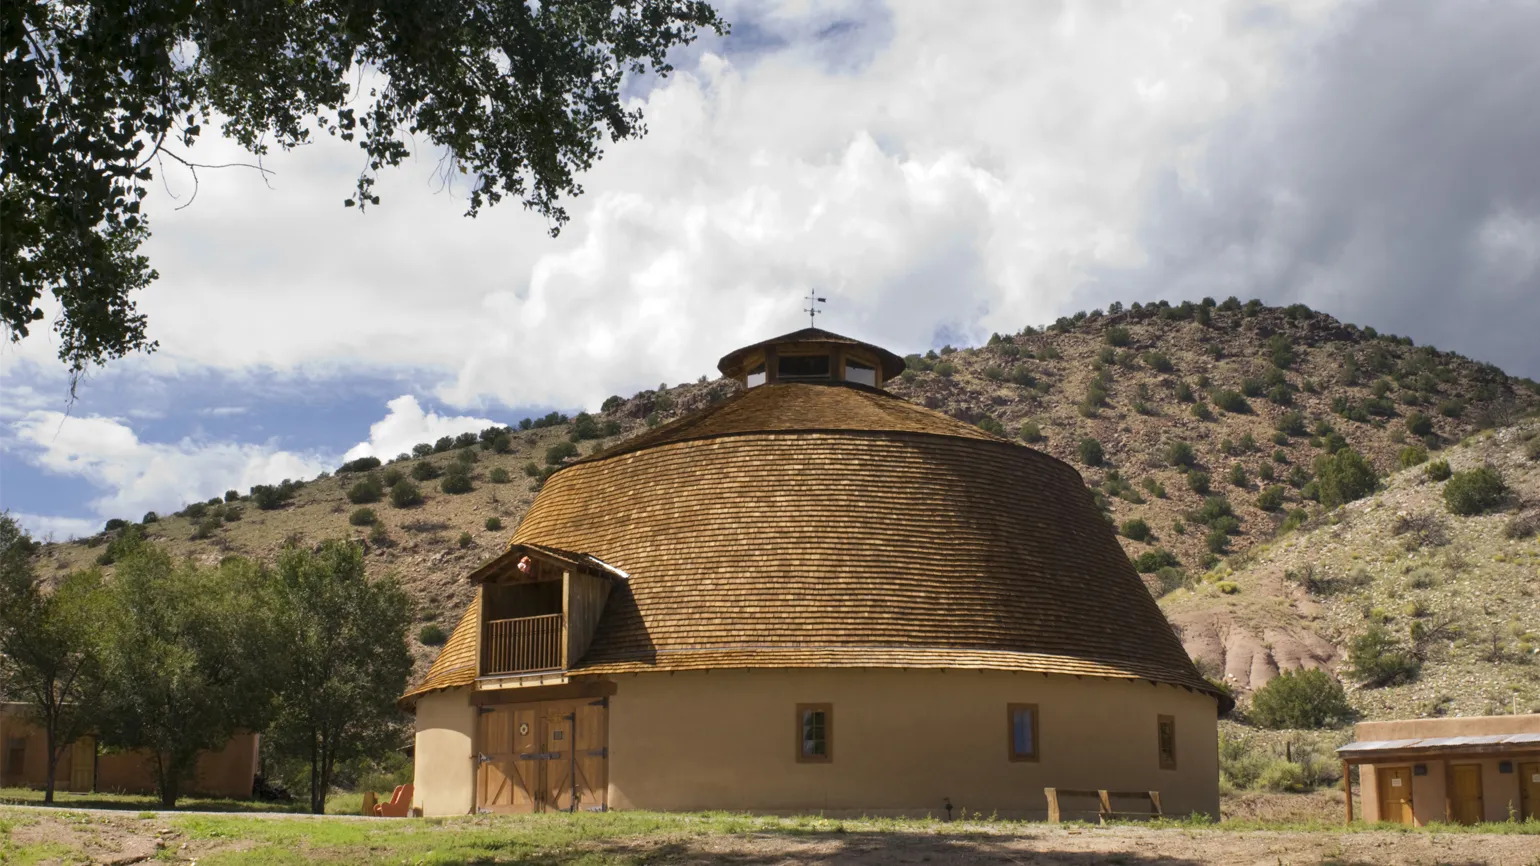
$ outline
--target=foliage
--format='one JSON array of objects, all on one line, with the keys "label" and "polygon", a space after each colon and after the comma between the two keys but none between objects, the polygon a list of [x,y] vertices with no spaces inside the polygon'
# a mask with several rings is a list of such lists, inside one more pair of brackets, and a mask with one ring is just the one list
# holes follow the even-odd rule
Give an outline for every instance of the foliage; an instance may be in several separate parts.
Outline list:
[{"label": "foliage", "polygon": [[1434,482],[1439,482],[1447,480],[1451,477],[1452,471],[1447,461],[1441,459],[1427,464],[1424,473],[1428,480]]},{"label": "foliage", "polygon": [[1406,430],[1413,435],[1421,437],[1433,433],[1433,421],[1421,412],[1414,412],[1406,417],[1405,422]]},{"label": "foliage", "polygon": [[1187,442],[1180,440],[1174,440],[1167,445],[1163,452],[1163,456],[1167,464],[1176,467],[1191,467],[1196,465],[1196,455],[1192,446]]},{"label": "foliage", "polygon": [[1269,337],[1265,345],[1265,350],[1270,361],[1279,369],[1286,369],[1292,366],[1295,360],[1295,354],[1292,346],[1288,338],[1281,334],[1275,334]]},{"label": "foliage", "polygon": [[401,469],[393,467],[385,470],[381,476],[382,481],[385,488],[391,487],[406,476]]},{"label": "foliage", "polygon": [[566,460],[579,454],[577,446],[571,442],[560,442],[548,448],[545,455],[545,461],[547,465],[554,466],[562,464]]},{"label": "foliage", "polygon": [[1466,516],[1480,514],[1500,507],[1507,498],[1508,488],[1500,473],[1489,465],[1472,470],[1454,473],[1444,488],[1443,495],[1446,506],[1451,513]]},{"label": "foliage", "polygon": [[58,761],[70,744],[93,728],[93,717],[103,682],[94,638],[101,613],[97,602],[101,576],[93,570],[69,574],[50,591],[45,591],[33,568],[33,541],[8,513],[0,513],[0,697],[25,703],[27,716],[44,732],[46,761],[45,803],[53,803]]},{"label": "foliage", "polygon": [[1003,437],[1008,435],[1004,426],[1001,422],[991,416],[985,415],[977,422],[977,426],[982,430],[993,435]]},{"label": "foliage", "polygon": [[428,481],[439,477],[443,471],[438,464],[428,460],[420,460],[412,466],[410,473],[412,478],[418,481]]},{"label": "foliage", "polygon": [[363,472],[375,469],[381,466],[381,462],[378,457],[370,456],[365,456],[346,462],[337,470],[337,474],[354,473]]},{"label": "foliage", "polygon": [[1350,642],[1348,654],[1349,669],[1354,677],[1363,685],[1370,688],[1389,686],[1414,680],[1420,671],[1420,663],[1382,625],[1374,624]]},{"label": "foliage", "polygon": [[469,531],[462,531],[458,537],[456,542],[458,547],[462,549],[468,548],[474,541],[473,537]]},{"label": "foliage", "polygon": [[1036,421],[1029,420],[1021,425],[1018,435],[1023,441],[1029,443],[1036,443],[1044,441],[1045,437]]},{"label": "foliage", "polygon": [[1271,485],[1262,490],[1257,499],[1257,506],[1264,511],[1275,511],[1282,507],[1285,495],[1284,488],[1279,485]]},{"label": "foliage", "polygon": [[203,568],[188,560],[176,566],[167,552],[143,543],[120,560],[113,580],[105,585],[100,643],[104,684],[99,729],[104,744],[127,749],[144,749],[152,755],[161,803],[173,808],[194,767],[198,751],[221,748],[237,730],[262,730],[270,716],[273,675],[281,660],[279,632],[274,625],[264,573],[251,563],[234,557],[213,568]]},{"label": "foliage", "polygon": [[503,528],[503,524],[500,518],[496,516],[489,516],[485,522],[485,529],[489,531],[498,531]]},{"label": "foliage", "polygon": [[1428,459],[1428,453],[1425,447],[1418,445],[1408,445],[1398,452],[1398,463],[1401,468],[1410,468],[1425,463]]},{"label": "foliage", "polygon": [[360,508],[352,512],[349,518],[349,524],[356,526],[369,526],[375,524],[378,518],[373,509],[367,508]]},{"label": "foliage", "polygon": [[1174,366],[1170,359],[1166,354],[1156,351],[1145,352],[1140,359],[1151,369],[1161,373],[1168,373],[1174,371]]},{"label": "foliage", "polygon": [[251,488],[251,495],[252,499],[260,510],[275,510],[282,507],[290,501],[299,487],[288,479],[277,485],[256,485]]},{"label": "foliage", "polygon": [[1152,532],[1146,521],[1141,518],[1133,518],[1123,523],[1120,528],[1121,533],[1126,537],[1136,541],[1146,541],[1152,537]]},{"label": "foliage", "polygon": [[421,504],[424,500],[420,489],[413,481],[404,479],[391,488],[390,497],[392,505],[397,508],[408,508]]},{"label": "foliage", "polygon": [[436,623],[428,623],[421,627],[418,636],[419,642],[426,646],[441,646],[448,640],[448,635],[444,629]]},{"label": "foliage", "polygon": [[1314,669],[1286,672],[1276,676],[1254,694],[1249,716],[1252,721],[1261,727],[1276,729],[1314,729],[1339,726],[1352,720],[1354,714],[1341,683],[1326,670]]},{"label": "foliage", "polygon": [[510,482],[510,475],[506,468],[500,467],[494,467],[488,474],[488,481],[495,484],[503,484]]},{"label": "foliage", "polygon": [[1297,411],[1291,410],[1281,414],[1274,427],[1279,431],[1292,437],[1307,433],[1303,414]]},{"label": "foliage", "polygon": [[1114,326],[1107,329],[1104,335],[1104,338],[1107,345],[1113,347],[1124,347],[1130,344],[1131,338],[1130,332],[1128,328],[1121,326]]},{"label": "foliage", "polygon": [[1244,488],[1248,486],[1249,482],[1247,474],[1243,465],[1239,463],[1234,463],[1228,475],[1228,481],[1233,486]]},{"label": "foliage", "polygon": [[1142,553],[1132,561],[1135,568],[1140,573],[1149,574],[1158,572],[1162,569],[1176,566],[1180,564],[1176,556],[1164,548],[1156,548]]},{"label": "foliage", "polygon": [[1104,456],[1103,447],[1097,439],[1085,436],[1080,442],[1078,448],[1078,455],[1081,462],[1088,466],[1100,466],[1103,462]]},{"label": "foliage", "polygon": [[384,491],[384,486],[380,477],[375,474],[370,474],[355,484],[348,490],[346,495],[349,501],[354,504],[364,504],[377,502],[382,498]]},{"label": "foliage", "polygon": [[1320,504],[1328,508],[1334,508],[1346,503],[1354,501],[1372,493],[1378,485],[1379,478],[1373,467],[1355,450],[1350,447],[1345,447],[1328,456],[1323,456],[1317,460],[1315,473]]},{"label": "foliage", "polygon": [[474,489],[469,468],[465,463],[458,461],[453,461],[440,483],[440,490],[447,494],[456,495],[470,492]]},{"label": "foliage", "polygon": [[1188,472],[1186,476],[1189,488],[1194,492],[1203,495],[1209,493],[1211,486],[1210,477],[1207,472],[1196,470]]},{"label": "foliage", "polygon": [[1253,410],[1243,394],[1229,389],[1214,389],[1210,394],[1210,398],[1215,405],[1227,412],[1235,414],[1248,414]]},{"label": "foliage", "polygon": [[390,749],[402,739],[394,701],[404,689],[413,666],[406,640],[412,617],[412,602],[392,578],[367,580],[362,549],[355,542],[325,541],[316,551],[290,547],[279,554],[273,573],[276,627],[283,646],[276,689],[277,713],[269,734],[280,753],[307,759],[310,764],[310,803],[312,812],[322,815],[337,761]]}]

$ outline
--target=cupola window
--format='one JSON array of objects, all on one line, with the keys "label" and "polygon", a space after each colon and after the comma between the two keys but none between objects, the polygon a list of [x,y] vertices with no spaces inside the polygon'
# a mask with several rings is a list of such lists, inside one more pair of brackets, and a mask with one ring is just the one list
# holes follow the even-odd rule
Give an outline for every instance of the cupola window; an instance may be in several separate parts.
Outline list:
[{"label": "cupola window", "polygon": [[748,371],[746,381],[746,385],[749,389],[766,383],[766,367],[764,363],[760,363]]},{"label": "cupola window", "polygon": [[792,381],[822,379],[827,380],[830,376],[830,357],[826,355],[789,355],[778,358],[777,378],[781,381]]},{"label": "cupola window", "polygon": [[853,383],[876,387],[876,371],[875,367],[856,361],[847,359],[845,363],[845,380]]}]

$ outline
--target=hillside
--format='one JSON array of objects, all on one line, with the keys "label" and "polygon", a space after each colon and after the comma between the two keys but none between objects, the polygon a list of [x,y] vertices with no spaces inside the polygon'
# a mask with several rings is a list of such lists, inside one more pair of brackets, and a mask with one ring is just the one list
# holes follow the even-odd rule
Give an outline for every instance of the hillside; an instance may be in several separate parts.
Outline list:
[{"label": "hillside", "polygon": [[[1007,435],[1021,437],[1078,467],[1117,525],[1142,518],[1151,535],[1121,540],[1132,557],[1167,550],[1185,571],[1149,575],[1152,589],[1200,572],[1221,554],[1239,555],[1273,538],[1291,509],[1314,505],[1305,499],[1315,457],[1345,441],[1388,473],[1405,447],[1424,439],[1435,450],[1485,428],[1506,425],[1540,404],[1534,385],[1461,357],[1375,334],[1298,307],[1285,310],[1228,302],[1215,306],[1148,307],[1062,320],[1052,328],[993,338],[988,346],[911,357],[913,368],[889,386],[892,393]],[[164,517],[142,528],[174,553],[212,561],[231,553],[268,559],[285,543],[307,543],[338,536],[365,539],[374,574],[396,574],[418,600],[423,624],[449,629],[471,595],[462,575],[500,549],[530,503],[538,482],[525,474],[561,457],[548,452],[576,435],[611,435],[579,442],[584,454],[729,395],[737,384],[703,377],[700,381],[609,400],[592,425],[576,431],[573,421],[509,431],[503,451],[478,445],[397,461],[373,473],[412,472],[425,462],[441,469],[468,451],[473,490],[458,495],[441,492],[438,479],[422,481],[423,503],[395,509],[388,500],[370,504],[381,528],[351,525],[348,490],[368,473],[340,473],[301,484],[281,507],[262,511],[249,497]],[[44,574],[88,566],[103,554],[113,532],[44,548]],[[1189,514],[1204,505],[1203,478],[1211,492],[1227,496],[1236,520],[1217,540]],[[1297,631],[1322,660],[1335,659],[1335,636],[1320,630]],[[1258,508],[1258,495],[1273,483],[1282,495],[1276,508]],[[1100,462],[1089,466],[1081,446],[1087,436],[1100,443]],[[1407,420],[1415,413],[1428,427],[1409,434]],[[432,648],[416,646],[421,664],[431,658]],[[1248,600],[1264,592],[1244,590],[1237,596]],[[1246,477],[1229,477],[1236,464]],[[495,484],[500,469],[510,480]]]},{"label": "hillside", "polygon": [[1162,606],[1200,666],[1240,688],[1259,687],[1280,670],[1327,666],[1351,685],[1357,684],[1345,647],[1376,625],[1394,640],[1394,650],[1422,664],[1412,681],[1381,688],[1350,687],[1350,701],[1369,718],[1540,712],[1540,440],[1540,421],[1530,420],[1509,428],[1485,432],[1440,454],[1454,474],[1487,466],[1500,474],[1510,491],[1494,512],[1468,516],[1451,514],[1443,496],[1450,482],[1431,479],[1425,464],[1396,473],[1376,495],[1350,503],[1271,544],[1264,544],[1160,599]]}]

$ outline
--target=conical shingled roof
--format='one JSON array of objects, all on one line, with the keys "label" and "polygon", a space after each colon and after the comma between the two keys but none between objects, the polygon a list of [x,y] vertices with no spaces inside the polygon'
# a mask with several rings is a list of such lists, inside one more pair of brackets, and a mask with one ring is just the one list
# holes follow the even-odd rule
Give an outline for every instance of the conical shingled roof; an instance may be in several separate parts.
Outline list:
[{"label": "conical shingled roof", "polygon": [[586,552],[627,571],[632,578],[611,595],[592,643],[571,674],[761,667],[870,667],[987,669],[1151,680],[1218,694],[1199,674],[1132,567],[1075,469],[1056,459],[873,389],[834,385],[780,384],[761,386],[553,474],[534,502],[512,541]]}]

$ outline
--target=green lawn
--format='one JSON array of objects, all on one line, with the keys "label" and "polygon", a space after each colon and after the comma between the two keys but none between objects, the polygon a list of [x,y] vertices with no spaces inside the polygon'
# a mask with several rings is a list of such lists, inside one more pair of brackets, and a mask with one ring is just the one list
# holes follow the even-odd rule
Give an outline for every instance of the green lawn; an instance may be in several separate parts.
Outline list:
[{"label": "green lawn", "polygon": [[[64,807],[134,811],[160,811],[159,798],[149,794],[86,793],[55,791],[55,804]],[[298,798],[292,803],[280,803],[210,798],[192,796],[179,799],[177,811],[252,812],[308,812],[308,802]],[[0,805],[43,805],[44,792],[37,788],[0,788]],[[362,793],[339,793],[327,798],[327,814],[360,814],[363,797]]]}]

